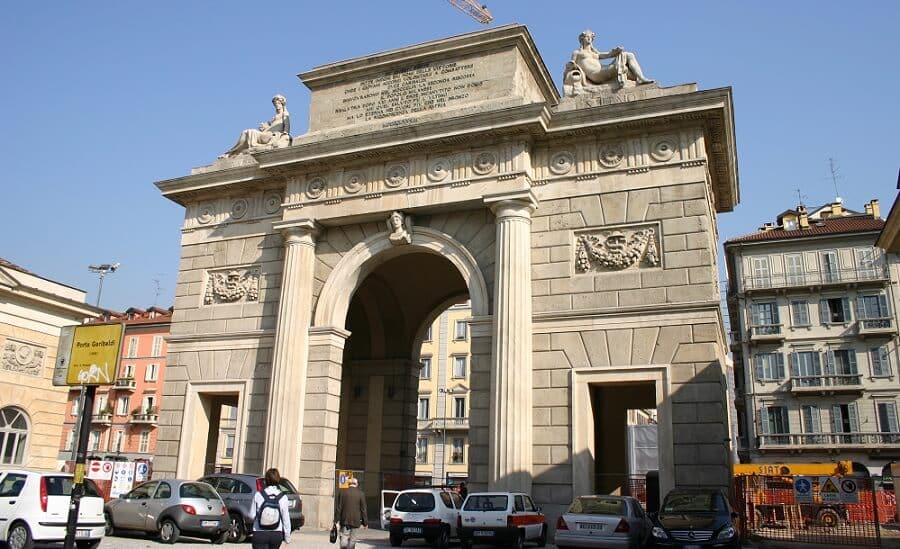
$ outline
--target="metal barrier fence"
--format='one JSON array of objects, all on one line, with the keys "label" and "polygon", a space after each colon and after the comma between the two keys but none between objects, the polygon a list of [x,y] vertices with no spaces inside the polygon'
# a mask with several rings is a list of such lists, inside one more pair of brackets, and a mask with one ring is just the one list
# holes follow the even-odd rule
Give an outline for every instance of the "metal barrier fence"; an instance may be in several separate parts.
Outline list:
[{"label": "metal barrier fence", "polygon": [[[833,486],[824,481],[827,477],[767,476],[746,475],[734,478],[734,503],[747,537],[818,544],[836,544],[864,546],[880,546],[881,540],[880,524],[891,521],[896,515],[896,501],[892,493],[874,489],[872,479],[863,477],[845,477],[838,479],[838,484],[849,481],[848,486],[856,488],[849,495],[833,492]],[[799,477],[804,479],[795,490],[795,482]],[[797,493],[803,494],[798,503]]]}]

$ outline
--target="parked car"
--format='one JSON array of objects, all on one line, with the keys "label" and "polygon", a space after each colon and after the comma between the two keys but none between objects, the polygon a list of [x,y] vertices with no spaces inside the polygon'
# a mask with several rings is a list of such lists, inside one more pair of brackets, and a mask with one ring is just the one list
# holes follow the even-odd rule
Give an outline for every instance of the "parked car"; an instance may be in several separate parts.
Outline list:
[{"label": "parked car", "polygon": [[227,538],[230,525],[226,506],[214,489],[206,483],[187,480],[168,479],[156,481],[149,481],[141,484],[119,498],[108,502],[104,509],[107,536],[118,530],[131,530],[158,534],[160,540],[164,543],[175,543],[182,534],[210,539],[213,543],[222,544]]},{"label": "parked car", "polygon": [[728,498],[722,490],[714,489],[683,489],[677,488],[667,493],[659,512],[653,518],[655,523],[652,532],[656,547],[694,549],[705,547],[736,549],[741,545],[739,526],[737,522],[738,516],[733,510]]},{"label": "parked car", "polygon": [[[63,542],[65,537],[73,481],[72,474],[41,472],[17,469],[0,470],[0,540],[6,540],[9,549],[30,549],[37,543]],[[89,479],[84,479],[84,494],[80,501],[78,520],[76,530],[76,544],[79,549],[95,549],[104,535],[103,499],[97,486]]]},{"label": "parked car", "polygon": [[[382,517],[387,518],[390,543],[395,547],[402,545],[403,541],[410,539],[422,539],[440,549],[445,549],[449,544],[449,539],[457,537],[457,528],[462,499],[458,494],[447,488],[417,488],[401,491],[397,494],[390,508],[383,509]],[[391,491],[384,491],[381,499],[385,502],[385,494]]]},{"label": "parked car", "polygon": [[529,495],[523,493],[501,492],[485,492],[483,493],[470,493],[463,504],[458,531],[458,535],[463,549],[470,549],[474,543],[483,543],[512,545],[515,549],[521,549],[526,542],[534,541],[540,548],[546,545],[548,530],[545,517]]},{"label": "parked car", "polygon": [[608,549],[639,549],[647,546],[653,525],[637,500],[628,496],[588,495],[575,498],[565,513],[557,520],[554,542],[559,549],[566,549],[570,547]]},{"label": "parked car", "polygon": [[[214,487],[227,506],[230,522],[228,541],[235,543],[239,543],[243,541],[250,535],[255,517],[250,514],[254,494],[264,488],[264,480],[262,476],[247,474],[225,473],[218,473],[205,476],[199,480]],[[302,513],[302,500],[296,489],[289,480],[282,477],[280,487],[287,495],[289,510],[289,516],[292,530],[302,527],[304,523],[304,517]]]}]

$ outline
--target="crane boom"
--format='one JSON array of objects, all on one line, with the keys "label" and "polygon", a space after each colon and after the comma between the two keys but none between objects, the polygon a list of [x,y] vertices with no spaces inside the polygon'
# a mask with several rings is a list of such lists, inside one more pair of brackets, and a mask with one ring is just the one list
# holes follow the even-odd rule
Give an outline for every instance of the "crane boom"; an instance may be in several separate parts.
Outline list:
[{"label": "crane boom", "polygon": [[453,5],[474,19],[483,24],[489,24],[494,18],[488,10],[486,5],[482,5],[474,0],[447,0]]}]

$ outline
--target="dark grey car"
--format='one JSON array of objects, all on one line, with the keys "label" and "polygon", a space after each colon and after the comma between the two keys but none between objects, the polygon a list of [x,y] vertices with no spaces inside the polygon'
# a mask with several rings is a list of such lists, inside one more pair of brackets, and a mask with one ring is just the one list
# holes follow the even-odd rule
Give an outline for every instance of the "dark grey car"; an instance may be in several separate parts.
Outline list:
[{"label": "dark grey car", "polygon": [[158,533],[160,540],[165,543],[175,543],[181,534],[207,538],[216,543],[224,543],[230,527],[226,506],[214,489],[208,484],[189,480],[168,479],[149,481],[141,484],[119,498],[108,501],[104,508],[107,535],[111,535],[117,530],[129,530]]},{"label": "dark grey car", "polygon": [[[215,488],[227,506],[231,524],[228,536],[228,541],[236,543],[244,541],[252,532],[252,527],[255,517],[250,514],[254,494],[264,488],[263,478],[257,475],[230,473],[216,473],[201,477],[201,481],[209,484]],[[295,487],[286,479],[282,479],[280,487],[287,494],[291,527],[293,531],[303,526],[302,501]]]}]

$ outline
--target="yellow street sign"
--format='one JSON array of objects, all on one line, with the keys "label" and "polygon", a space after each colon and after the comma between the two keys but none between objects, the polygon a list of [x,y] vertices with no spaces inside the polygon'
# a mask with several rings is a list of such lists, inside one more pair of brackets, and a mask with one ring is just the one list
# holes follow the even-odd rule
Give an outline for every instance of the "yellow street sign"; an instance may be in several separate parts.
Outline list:
[{"label": "yellow street sign", "polygon": [[355,477],[353,471],[340,470],[338,476],[338,487],[341,489],[350,488],[350,480]]},{"label": "yellow street sign", "polygon": [[72,342],[72,350],[67,372],[66,385],[110,385],[114,383],[118,368],[124,325],[120,324],[105,324],[101,325],[92,325],[76,326]]}]

